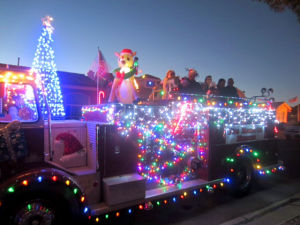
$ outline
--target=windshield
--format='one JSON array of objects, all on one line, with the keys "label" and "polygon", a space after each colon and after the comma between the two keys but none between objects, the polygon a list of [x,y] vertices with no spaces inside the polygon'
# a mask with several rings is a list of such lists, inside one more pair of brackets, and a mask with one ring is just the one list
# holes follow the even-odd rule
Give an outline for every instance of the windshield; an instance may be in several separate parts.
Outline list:
[{"label": "windshield", "polygon": [[34,92],[32,86],[28,84],[16,84],[7,83],[1,84],[0,105],[0,122],[7,123],[16,120],[23,122],[34,122],[38,120],[38,114]]}]

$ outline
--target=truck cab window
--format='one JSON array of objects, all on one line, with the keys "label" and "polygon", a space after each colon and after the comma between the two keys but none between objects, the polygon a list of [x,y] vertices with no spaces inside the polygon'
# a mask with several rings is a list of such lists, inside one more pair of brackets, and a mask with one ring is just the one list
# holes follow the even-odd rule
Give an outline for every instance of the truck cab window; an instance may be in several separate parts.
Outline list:
[{"label": "truck cab window", "polygon": [[0,98],[0,122],[4,123],[8,123],[17,120],[21,122],[36,122],[38,119],[38,114],[34,92],[32,86],[28,84],[19,84],[7,83],[0,88],[4,89]]}]

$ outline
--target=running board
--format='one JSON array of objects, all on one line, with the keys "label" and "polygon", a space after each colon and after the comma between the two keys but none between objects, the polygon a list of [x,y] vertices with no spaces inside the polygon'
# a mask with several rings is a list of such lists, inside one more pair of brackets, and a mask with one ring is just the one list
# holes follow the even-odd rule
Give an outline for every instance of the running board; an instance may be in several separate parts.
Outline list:
[{"label": "running board", "polygon": [[214,189],[218,187],[223,187],[227,181],[224,179],[219,179],[211,181],[207,181],[202,179],[197,179],[195,180],[185,181],[180,184],[169,186],[162,187],[151,189],[146,191],[145,199],[132,201],[112,206],[109,206],[105,203],[101,203],[95,204],[90,206],[91,214],[92,216],[104,214],[119,210],[124,208],[128,208],[156,200],[168,198],[176,196],[180,196],[184,199],[188,192],[193,191],[202,192],[213,192]]}]

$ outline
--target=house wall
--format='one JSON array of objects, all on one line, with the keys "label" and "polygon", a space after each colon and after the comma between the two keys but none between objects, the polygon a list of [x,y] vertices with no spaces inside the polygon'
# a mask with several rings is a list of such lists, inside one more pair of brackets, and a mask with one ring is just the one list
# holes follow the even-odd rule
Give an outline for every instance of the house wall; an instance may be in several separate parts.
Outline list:
[{"label": "house wall", "polygon": [[80,119],[81,117],[81,110],[82,106],[87,105],[93,105],[97,103],[96,88],[82,87],[75,87],[77,86],[70,87],[66,86],[62,86],[62,91],[64,104],[66,115],[66,119]]}]

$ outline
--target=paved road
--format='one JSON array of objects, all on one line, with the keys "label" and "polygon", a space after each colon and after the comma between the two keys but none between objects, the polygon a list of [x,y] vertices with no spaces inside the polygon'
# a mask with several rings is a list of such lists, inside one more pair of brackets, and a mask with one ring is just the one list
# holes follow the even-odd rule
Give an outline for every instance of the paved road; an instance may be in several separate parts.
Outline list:
[{"label": "paved road", "polygon": [[300,178],[289,178],[285,176],[278,176],[260,180],[259,184],[254,186],[251,193],[245,197],[241,198],[236,198],[224,192],[220,192],[205,196],[198,197],[197,199],[185,200],[182,203],[170,204],[166,207],[157,208],[151,211],[144,212],[140,214],[135,215],[131,224],[138,225],[208,225],[213,225],[222,223],[248,213],[265,207],[275,202],[282,200],[295,194],[300,191]]}]

